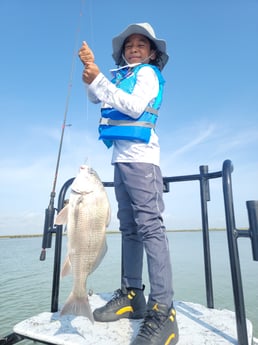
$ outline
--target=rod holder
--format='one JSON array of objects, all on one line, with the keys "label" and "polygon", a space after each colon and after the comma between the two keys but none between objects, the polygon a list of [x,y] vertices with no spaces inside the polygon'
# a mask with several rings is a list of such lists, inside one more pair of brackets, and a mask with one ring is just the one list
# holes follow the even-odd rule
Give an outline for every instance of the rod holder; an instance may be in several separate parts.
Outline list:
[{"label": "rod holder", "polygon": [[52,242],[53,225],[54,221],[55,210],[53,206],[54,205],[49,205],[49,207],[45,209],[45,218],[43,234],[42,243],[42,250],[40,256],[40,261],[44,261],[46,257],[46,248],[51,248]]},{"label": "rod holder", "polygon": [[249,200],[251,201],[246,201],[247,210],[248,210],[249,225],[250,229],[249,230],[251,239],[252,247],[253,259],[254,261],[258,261],[258,200]]}]

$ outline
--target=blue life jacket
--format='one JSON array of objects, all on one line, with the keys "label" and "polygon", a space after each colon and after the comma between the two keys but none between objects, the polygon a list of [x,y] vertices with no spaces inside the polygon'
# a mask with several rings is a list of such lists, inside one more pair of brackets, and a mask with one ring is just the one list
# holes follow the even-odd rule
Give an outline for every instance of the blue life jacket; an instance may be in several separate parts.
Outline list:
[{"label": "blue life jacket", "polygon": [[158,110],[162,102],[163,88],[165,82],[159,70],[156,66],[148,64],[140,64],[133,68],[128,67],[119,69],[114,71],[114,78],[111,80],[117,87],[130,94],[132,93],[136,83],[138,71],[144,66],[150,66],[155,72],[159,81],[159,92],[156,98],[148,105],[143,113],[136,119],[133,118],[113,108],[101,108],[101,115],[99,127],[99,132],[100,134],[99,139],[103,141],[108,148],[112,146],[114,140],[138,140],[147,143],[149,142],[151,134],[151,129],[155,127],[158,115]]}]

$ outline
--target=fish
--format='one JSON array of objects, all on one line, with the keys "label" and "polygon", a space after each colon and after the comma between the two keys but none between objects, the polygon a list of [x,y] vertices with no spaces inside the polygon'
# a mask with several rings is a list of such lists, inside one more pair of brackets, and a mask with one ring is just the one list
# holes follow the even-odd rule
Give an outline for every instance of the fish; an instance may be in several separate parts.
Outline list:
[{"label": "fish", "polygon": [[111,212],[109,200],[105,189],[96,171],[92,168],[86,165],[81,165],[78,174],[71,185],[69,200],[67,204],[57,215],[55,221],[56,226],[66,224],[67,238],[67,255],[62,268],[61,277],[65,276],[72,272],[73,278],[73,287],[60,313],[61,316],[68,314],[79,316],[86,316],[93,324],[94,320],[87,293],[86,286],[87,278],[99,265],[107,251],[106,234],[106,229],[110,223]]}]

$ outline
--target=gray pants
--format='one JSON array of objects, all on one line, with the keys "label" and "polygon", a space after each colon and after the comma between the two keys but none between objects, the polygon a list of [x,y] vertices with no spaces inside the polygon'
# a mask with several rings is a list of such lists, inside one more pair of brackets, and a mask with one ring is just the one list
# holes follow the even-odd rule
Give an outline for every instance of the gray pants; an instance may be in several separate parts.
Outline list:
[{"label": "gray pants", "polygon": [[173,298],[172,277],[171,265],[168,242],[161,214],[164,210],[163,193],[163,183],[160,168],[152,164],[142,163],[115,163],[114,179],[115,191],[118,207],[118,218],[120,222],[120,228],[122,235],[122,286],[138,288],[142,289],[143,248],[145,249],[147,260],[150,288],[149,300],[155,301],[170,306]]}]

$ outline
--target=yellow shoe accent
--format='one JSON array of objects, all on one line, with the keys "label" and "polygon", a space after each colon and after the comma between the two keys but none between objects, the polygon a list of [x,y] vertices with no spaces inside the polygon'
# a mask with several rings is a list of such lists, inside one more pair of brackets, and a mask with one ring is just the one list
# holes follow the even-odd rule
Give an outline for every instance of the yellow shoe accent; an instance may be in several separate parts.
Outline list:
[{"label": "yellow shoe accent", "polygon": [[128,306],[124,307],[120,309],[116,312],[117,315],[121,315],[127,312],[133,312],[133,310],[132,306]]},{"label": "yellow shoe accent", "polygon": [[164,345],[169,345],[170,341],[175,338],[176,334],[175,336],[175,333],[172,333],[168,338]]},{"label": "yellow shoe accent", "polygon": [[136,295],[136,294],[132,289],[128,294],[128,296],[127,294],[128,299],[132,300]]},{"label": "yellow shoe accent", "polygon": [[171,313],[174,317],[176,315],[176,311],[177,310],[173,309],[172,308]]},{"label": "yellow shoe accent", "polygon": [[175,319],[173,315],[172,315],[168,318],[172,321],[170,322],[174,322]]},{"label": "yellow shoe accent", "polygon": [[159,311],[158,304],[159,303],[155,303],[155,304],[152,309],[152,310]]},{"label": "yellow shoe accent", "polygon": [[175,309],[171,309],[171,314],[169,318],[171,321],[172,322],[174,322],[176,314],[176,310]]}]

